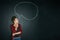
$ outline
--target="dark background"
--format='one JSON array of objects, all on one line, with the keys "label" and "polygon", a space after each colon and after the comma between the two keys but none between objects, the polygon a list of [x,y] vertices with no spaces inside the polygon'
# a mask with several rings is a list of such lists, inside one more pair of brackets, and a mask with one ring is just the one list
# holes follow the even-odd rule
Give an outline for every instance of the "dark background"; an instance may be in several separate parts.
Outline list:
[{"label": "dark background", "polygon": [[[12,16],[14,16],[15,15],[14,10],[15,3],[16,4],[20,2],[26,1],[27,2],[32,2],[36,4],[39,8],[39,13],[38,17],[34,20],[30,21],[26,21],[25,19],[25,23],[21,26],[24,26],[22,27],[23,31],[22,40],[60,40],[60,2],[57,0],[0,0],[0,36],[1,40],[10,40],[10,30],[11,20],[10,20]],[[25,14],[25,15],[29,16],[26,14]],[[21,20],[21,19],[20,18],[20,20]]]}]

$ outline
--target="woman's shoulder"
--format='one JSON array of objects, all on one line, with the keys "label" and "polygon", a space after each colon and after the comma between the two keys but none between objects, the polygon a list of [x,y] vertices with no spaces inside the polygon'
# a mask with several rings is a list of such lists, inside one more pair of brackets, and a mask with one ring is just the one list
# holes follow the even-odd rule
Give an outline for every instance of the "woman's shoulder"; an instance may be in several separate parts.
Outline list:
[{"label": "woman's shoulder", "polygon": [[18,25],[21,27],[21,24]]},{"label": "woman's shoulder", "polygon": [[17,24],[20,25],[22,24]]}]

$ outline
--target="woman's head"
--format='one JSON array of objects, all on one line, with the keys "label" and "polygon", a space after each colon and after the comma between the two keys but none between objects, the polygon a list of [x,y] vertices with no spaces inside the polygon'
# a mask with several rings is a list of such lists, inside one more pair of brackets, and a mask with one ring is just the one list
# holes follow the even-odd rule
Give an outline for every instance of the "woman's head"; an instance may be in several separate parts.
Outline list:
[{"label": "woman's head", "polygon": [[19,21],[17,17],[15,16],[14,15],[11,19],[12,23],[15,24],[19,23]]}]

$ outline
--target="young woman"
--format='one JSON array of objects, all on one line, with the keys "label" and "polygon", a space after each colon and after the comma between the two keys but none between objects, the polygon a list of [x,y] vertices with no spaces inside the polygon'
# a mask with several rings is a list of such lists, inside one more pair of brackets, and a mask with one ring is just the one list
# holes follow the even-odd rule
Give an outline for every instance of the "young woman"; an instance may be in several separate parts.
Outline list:
[{"label": "young woman", "polygon": [[19,21],[17,17],[15,16],[14,15],[11,19],[12,23],[11,28],[11,32],[12,40],[21,40],[22,30],[22,28],[20,24],[19,25]]}]

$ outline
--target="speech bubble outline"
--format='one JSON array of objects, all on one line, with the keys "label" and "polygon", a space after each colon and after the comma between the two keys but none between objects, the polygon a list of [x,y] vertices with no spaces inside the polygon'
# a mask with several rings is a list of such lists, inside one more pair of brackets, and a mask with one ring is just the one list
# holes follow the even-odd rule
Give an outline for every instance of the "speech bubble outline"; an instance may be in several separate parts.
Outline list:
[{"label": "speech bubble outline", "polygon": [[14,13],[18,16],[19,16],[19,13],[16,12],[16,7],[21,4],[24,3],[30,3],[34,5],[37,9],[36,15],[32,18],[31,19],[27,18],[24,16],[22,15],[24,14],[20,14],[20,16],[21,16],[26,20],[33,20],[37,18],[39,12],[38,7],[37,5],[32,2],[19,2],[19,3],[15,5],[14,9]]}]

